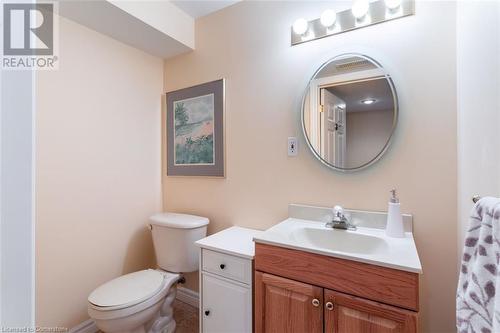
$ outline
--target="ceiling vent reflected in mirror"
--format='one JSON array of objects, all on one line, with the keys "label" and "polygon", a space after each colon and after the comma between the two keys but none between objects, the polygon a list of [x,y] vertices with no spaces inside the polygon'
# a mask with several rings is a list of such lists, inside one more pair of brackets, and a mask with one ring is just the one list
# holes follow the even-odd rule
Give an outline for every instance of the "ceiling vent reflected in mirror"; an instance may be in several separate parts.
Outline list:
[{"label": "ceiling vent reflected in mirror", "polygon": [[348,60],[348,61],[335,64],[335,68],[336,68],[338,72],[346,72],[363,70],[367,69],[374,68],[374,66],[370,61],[362,59],[356,58],[354,59]]}]

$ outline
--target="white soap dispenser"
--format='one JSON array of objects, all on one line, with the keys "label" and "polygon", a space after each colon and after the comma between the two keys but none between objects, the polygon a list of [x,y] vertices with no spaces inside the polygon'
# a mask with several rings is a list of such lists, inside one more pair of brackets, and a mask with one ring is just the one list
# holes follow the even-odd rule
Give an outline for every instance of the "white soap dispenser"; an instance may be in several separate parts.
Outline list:
[{"label": "white soap dispenser", "polygon": [[400,205],[399,200],[396,195],[396,190],[394,189],[390,191],[391,193],[391,197],[388,204],[388,211],[386,229],[386,235],[390,237],[401,238],[405,237],[402,215],[400,209]]}]

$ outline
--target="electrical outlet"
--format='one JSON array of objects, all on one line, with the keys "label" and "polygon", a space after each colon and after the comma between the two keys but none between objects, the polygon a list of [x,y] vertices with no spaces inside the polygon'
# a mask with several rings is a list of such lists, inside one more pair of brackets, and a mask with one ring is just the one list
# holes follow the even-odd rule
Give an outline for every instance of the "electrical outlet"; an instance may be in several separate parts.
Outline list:
[{"label": "electrical outlet", "polygon": [[297,138],[295,137],[288,137],[288,156],[297,156],[298,154]]}]

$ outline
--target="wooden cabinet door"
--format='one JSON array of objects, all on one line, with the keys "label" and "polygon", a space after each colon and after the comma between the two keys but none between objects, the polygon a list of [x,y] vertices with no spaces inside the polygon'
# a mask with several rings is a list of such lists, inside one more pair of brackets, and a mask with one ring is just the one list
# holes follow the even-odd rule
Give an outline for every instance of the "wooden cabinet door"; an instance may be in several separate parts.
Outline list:
[{"label": "wooden cabinet door", "polygon": [[353,296],[325,289],[324,295],[325,297],[325,333],[354,333],[413,333],[417,332],[417,313],[415,312],[387,305]]},{"label": "wooden cabinet door", "polygon": [[255,332],[260,333],[280,333],[284,332],[291,333],[323,333],[323,288],[256,271],[255,274]]}]

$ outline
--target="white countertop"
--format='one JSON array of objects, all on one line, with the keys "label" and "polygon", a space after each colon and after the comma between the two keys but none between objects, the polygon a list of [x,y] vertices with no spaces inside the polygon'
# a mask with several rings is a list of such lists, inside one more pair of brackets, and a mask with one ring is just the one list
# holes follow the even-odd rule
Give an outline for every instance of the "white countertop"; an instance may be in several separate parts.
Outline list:
[{"label": "white countertop", "polygon": [[[392,238],[385,235],[385,230],[378,228],[358,227],[356,231],[342,230],[334,230],[330,228],[326,228],[324,222],[313,221],[294,218],[289,218],[263,232],[258,233],[253,239],[257,243],[262,243],[334,257],[372,264],[417,273],[422,273],[422,269],[412,233],[407,231],[404,238]],[[302,236],[298,237],[297,231],[301,232],[305,230],[309,232],[324,233],[323,238],[328,242],[329,237],[344,241],[342,237],[346,235],[344,245],[350,248],[356,249],[356,246],[363,247],[363,238],[377,241],[377,250],[372,252],[368,251],[351,251],[347,251],[343,252],[338,250],[318,246],[313,242]],[[360,238],[359,244],[355,243],[359,240],[355,236]]]},{"label": "white countertop", "polygon": [[194,242],[198,247],[212,250],[249,259],[253,259],[255,245],[252,239],[261,235],[264,231],[234,226]]}]

